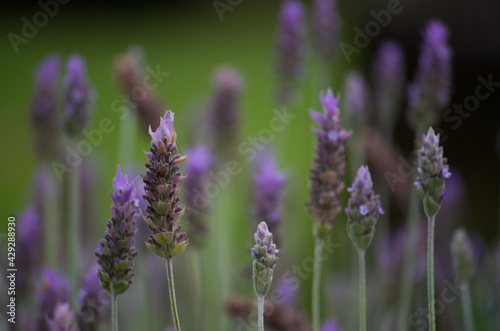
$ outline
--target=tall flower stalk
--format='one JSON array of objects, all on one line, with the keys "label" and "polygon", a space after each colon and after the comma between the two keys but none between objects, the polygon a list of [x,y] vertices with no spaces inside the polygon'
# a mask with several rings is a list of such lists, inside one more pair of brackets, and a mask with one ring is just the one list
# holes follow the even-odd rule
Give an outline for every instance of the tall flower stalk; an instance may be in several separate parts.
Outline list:
[{"label": "tall flower stalk", "polygon": [[[86,77],[86,68],[83,59],[76,55],[72,55],[68,60],[65,87],[63,118],[63,124],[67,135],[73,145],[76,145],[77,138],[81,135],[82,131],[88,124],[90,118],[92,95],[93,94]],[[80,209],[79,202],[80,198],[79,177],[79,168],[75,167],[69,174],[69,198],[68,233],[67,240],[69,247],[69,262],[72,302],[76,301],[77,292],[79,287],[79,263],[80,256],[79,252],[80,248],[79,227]]]},{"label": "tall flower stalk", "polygon": [[347,229],[348,235],[358,251],[359,275],[359,294],[360,298],[359,305],[360,308],[359,315],[360,324],[359,331],[366,331],[366,293],[365,264],[365,250],[372,242],[378,217],[385,212],[381,209],[380,197],[373,192],[373,184],[369,170],[367,166],[361,166],[358,171],[356,179],[348,190],[351,194],[347,208],[345,209],[348,219],[348,225]]},{"label": "tall flower stalk", "polygon": [[315,220],[313,231],[315,238],[315,253],[312,300],[312,319],[314,331],[320,330],[320,297],[321,267],[323,242],[335,223],[336,218],[341,211],[340,196],[344,189],[343,179],[346,165],[345,148],[346,139],[352,134],[342,128],[340,117],[340,111],[338,107],[339,98],[334,97],[333,92],[329,89],[326,94],[322,94],[320,100],[323,106],[323,114],[310,109],[310,115],[321,128],[313,130],[318,139],[312,167],[310,171],[310,201],[305,204]]},{"label": "tall flower stalk", "polygon": [[138,201],[135,197],[135,189],[132,183],[129,182],[127,176],[123,175],[118,165],[116,176],[113,181],[114,193],[111,193],[113,204],[111,208],[112,217],[107,221],[104,239],[100,240],[97,249],[96,254],[100,268],[96,273],[101,281],[101,287],[111,294],[111,308],[112,330],[118,331],[117,308],[117,296],[123,293],[129,288],[132,283],[133,278],[132,267],[137,251],[134,246],[135,241],[134,237],[137,230],[137,220],[140,214],[138,205]]},{"label": "tall flower stalk", "polygon": [[258,300],[258,331],[264,331],[264,303],[265,297],[270,287],[273,278],[273,274],[278,258],[276,255],[279,251],[273,241],[273,234],[268,229],[266,222],[261,222],[258,226],[255,235],[254,233],[255,245],[252,249],[253,267],[253,281],[254,291]]},{"label": "tall flower stalk", "polygon": [[189,243],[185,233],[181,231],[182,227],[178,224],[184,212],[184,208],[179,205],[177,196],[180,190],[177,185],[187,177],[180,173],[179,163],[183,162],[188,157],[179,155],[176,144],[176,134],[173,127],[174,115],[170,110],[161,119],[160,124],[156,131],[148,130],[152,139],[150,151],[146,153],[148,161],[145,174],[141,174],[145,185],[145,197],[147,204],[145,220],[152,232],[146,242],[146,246],[156,254],[166,259],[167,274],[173,320],[177,331],[181,331],[176,300],[172,258],[176,255],[182,253]]},{"label": "tall flower stalk", "polygon": [[439,134],[436,135],[433,129],[429,128],[426,135],[423,135],[421,148],[418,151],[418,166],[417,171],[418,175],[415,182],[418,192],[423,202],[424,210],[428,220],[428,229],[427,272],[428,297],[429,323],[429,331],[436,331],[435,320],[434,278],[434,236],[435,218],[440,208],[445,195],[445,179],[451,176],[447,163],[447,159],[443,157],[443,149],[439,144]]},{"label": "tall flower stalk", "polygon": [[467,331],[474,331],[474,321],[470,293],[470,281],[475,272],[476,266],[472,243],[469,238],[465,229],[459,227],[453,235],[451,243],[451,250],[455,272],[461,284],[462,293],[461,298],[465,329]]}]

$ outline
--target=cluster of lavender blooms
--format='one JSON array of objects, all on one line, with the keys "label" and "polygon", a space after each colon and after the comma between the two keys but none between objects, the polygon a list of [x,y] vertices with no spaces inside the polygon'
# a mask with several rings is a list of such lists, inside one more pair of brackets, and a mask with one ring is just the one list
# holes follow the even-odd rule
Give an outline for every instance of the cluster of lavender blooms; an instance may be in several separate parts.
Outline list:
[{"label": "cluster of lavender blooms", "polygon": [[378,217],[385,212],[381,207],[380,197],[373,192],[373,184],[370,173],[367,166],[361,166],[358,171],[356,178],[351,187],[346,190],[352,194],[345,210],[348,220],[348,225],[347,232],[351,240],[355,245],[358,250],[365,250],[372,242]]},{"label": "cluster of lavender blooms", "polygon": [[93,90],[90,87],[86,77],[86,69],[84,61],[78,56],[74,55],[69,58],[67,66],[67,75],[65,79],[65,88],[63,116],[63,123],[67,134],[72,137],[79,135],[87,125],[89,121],[92,108],[92,102],[94,94]]},{"label": "cluster of lavender blooms", "polygon": [[69,303],[63,303],[57,305],[54,312],[54,317],[52,318],[47,317],[47,326],[50,331],[77,331],[79,330],[74,321],[73,314],[70,307]]},{"label": "cluster of lavender blooms", "polygon": [[37,296],[36,299],[38,304],[41,309],[40,314],[40,327],[43,331],[46,318],[53,318],[55,310],[58,304],[63,304],[69,302],[69,294],[70,292],[68,279],[65,275],[50,268],[44,268],[42,271],[37,282],[37,287],[36,292]]},{"label": "cluster of lavender blooms", "polygon": [[318,139],[315,155],[313,162],[313,166],[310,172],[310,201],[306,204],[310,212],[316,221],[314,233],[317,238],[324,239],[330,231],[342,209],[340,203],[340,196],[344,189],[343,178],[345,174],[346,161],[345,152],[345,144],[347,139],[352,133],[343,129],[340,120],[340,112],[338,106],[339,98],[335,98],[331,89],[329,89],[326,94],[322,94],[320,99],[323,106],[323,114],[310,109],[310,115],[315,122],[320,126],[320,129],[313,129]]},{"label": "cluster of lavender blooms", "polygon": [[435,134],[433,129],[429,128],[428,132],[422,138],[422,145],[418,152],[418,166],[417,171],[418,175],[415,182],[418,191],[423,201],[425,211],[428,217],[435,216],[439,210],[445,195],[445,180],[451,176],[447,163],[447,159],[443,155],[443,149],[439,144],[439,134]]},{"label": "cluster of lavender blooms", "polygon": [[212,96],[208,113],[208,125],[213,143],[214,150],[223,158],[230,159],[234,157],[236,153],[240,118],[241,114],[239,103],[243,87],[243,80],[239,72],[234,69],[227,67],[223,67],[216,70],[214,74],[214,84]]},{"label": "cluster of lavender blooms", "polygon": [[132,272],[133,260],[138,253],[134,245],[137,228],[137,220],[139,216],[138,201],[135,197],[135,190],[132,183],[129,183],[127,176],[122,173],[118,165],[116,176],[113,181],[114,193],[110,193],[114,204],[111,207],[112,217],[106,222],[106,232],[104,238],[99,242],[96,253],[100,267],[97,273],[101,282],[101,286],[107,291],[115,295],[121,294],[127,290],[132,282],[134,274]]},{"label": "cluster of lavender blooms", "polygon": [[186,151],[186,155],[189,155],[189,162],[187,162],[186,171],[189,175],[184,182],[184,193],[186,203],[189,208],[186,215],[189,228],[191,242],[196,246],[200,246],[205,242],[209,228],[208,226],[209,210],[210,204],[207,197],[203,192],[207,183],[207,175],[215,159],[207,146],[202,145],[198,145]]},{"label": "cluster of lavender blooms", "polygon": [[426,128],[438,124],[443,108],[447,106],[450,98],[451,84],[451,62],[452,52],[447,44],[449,36],[447,27],[438,21],[431,21],[426,27],[424,34],[419,61],[419,65],[413,82],[409,85],[408,90],[409,122],[419,133]]},{"label": "cluster of lavender blooms", "polygon": [[360,73],[356,71],[353,71],[347,74],[345,81],[346,89],[345,107],[348,111],[350,116],[350,122],[353,128],[360,129],[364,127],[371,119],[372,113],[371,108],[372,102],[368,85],[366,81]]},{"label": "cluster of lavender blooms", "polygon": [[305,27],[304,22],[305,10],[301,2],[296,0],[285,0],[282,5],[279,20],[277,38],[277,49],[275,62],[276,64],[276,71],[278,82],[277,100],[280,104],[285,105],[289,104],[293,99],[295,95],[296,86],[300,77],[303,75],[304,70],[303,65],[304,49]]},{"label": "cluster of lavender blooms", "polygon": [[146,210],[145,220],[152,232],[146,242],[146,246],[159,256],[169,260],[176,255],[182,253],[188,244],[185,233],[181,231],[182,227],[178,224],[184,212],[184,208],[178,205],[179,198],[177,196],[180,190],[176,186],[186,178],[180,171],[179,164],[186,160],[187,156],[181,156],[178,152],[176,144],[176,134],[173,127],[174,115],[170,110],[162,118],[157,130],[153,132],[150,127],[151,144],[150,151],[146,153],[149,162],[145,165],[147,169],[146,173],[141,175],[145,185],[145,193],[144,198],[148,203]]},{"label": "cluster of lavender blooms", "polygon": [[259,153],[256,160],[256,170],[253,179],[255,188],[254,191],[254,202],[255,214],[254,218],[258,220],[265,220],[271,233],[273,233],[274,240],[278,245],[281,240],[280,224],[282,220],[282,212],[281,207],[286,176],[284,172],[278,171],[276,163],[270,151],[266,150]]},{"label": "cluster of lavender blooms", "polygon": [[279,251],[273,241],[273,234],[268,229],[266,222],[260,222],[254,235],[255,245],[252,249],[253,267],[253,279],[254,291],[258,297],[264,297],[269,290],[273,277],[274,270],[278,259],[276,255]]},{"label": "cluster of lavender blooms", "polygon": [[101,281],[98,275],[99,266],[96,262],[84,276],[82,282],[82,287],[80,290],[77,301],[77,313],[78,325],[81,331],[86,331],[97,330],[99,326],[104,324],[109,313],[109,294],[101,286]]}]

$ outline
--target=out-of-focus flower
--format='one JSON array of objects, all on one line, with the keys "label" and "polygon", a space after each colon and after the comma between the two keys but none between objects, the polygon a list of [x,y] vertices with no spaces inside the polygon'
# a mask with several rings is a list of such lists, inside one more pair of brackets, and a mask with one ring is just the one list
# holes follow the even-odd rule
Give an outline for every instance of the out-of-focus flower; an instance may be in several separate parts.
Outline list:
[{"label": "out-of-focus flower", "polygon": [[253,281],[255,294],[259,297],[264,297],[268,291],[273,278],[273,274],[278,258],[275,254],[279,251],[273,241],[273,236],[271,232],[269,232],[266,222],[261,222],[258,226],[255,235],[254,233],[255,245],[252,249],[253,267]]},{"label": "out-of-focus flower", "polygon": [[80,331],[97,331],[101,325],[102,326],[106,319],[109,312],[109,296],[105,290],[100,285],[101,282],[97,274],[99,268],[99,264],[94,264],[83,278],[82,287],[78,296],[77,309],[77,318]]},{"label": "out-of-focus flower", "polygon": [[336,0],[315,0],[313,7],[313,20],[312,25],[313,39],[318,52],[322,60],[327,63],[331,61],[338,46],[339,41],[340,17],[337,12],[337,4]]},{"label": "out-of-focus flower", "polygon": [[112,217],[107,221],[105,237],[99,241],[96,253],[100,267],[97,273],[101,281],[101,286],[107,291],[116,295],[120,294],[127,290],[131,284],[133,277],[132,268],[134,257],[138,254],[134,246],[134,237],[137,230],[137,219],[139,215],[138,202],[135,198],[135,191],[133,185],[128,181],[128,177],[122,174],[118,165],[116,176],[113,181],[114,193],[110,192],[113,202],[111,209]]},{"label": "out-of-focus flower", "polygon": [[47,325],[49,331],[77,331],[78,327],[74,325],[73,318],[73,314],[70,307],[69,303],[61,303],[57,305],[55,309],[53,318],[47,317]]},{"label": "out-of-focus flower", "polygon": [[453,261],[455,272],[461,281],[469,281],[473,275],[475,271],[476,265],[472,243],[469,238],[465,229],[463,228],[459,228],[454,232],[453,237],[451,243],[451,249]]},{"label": "out-of-focus flower", "polygon": [[330,320],[326,322],[322,325],[321,331],[341,331],[341,328],[340,328],[335,320]]},{"label": "out-of-focus flower", "polygon": [[33,275],[39,271],[42,251],[42,219],[33,206],[30,206],[23,211],[18,220],[18,228],[17,249],[19,256],[18,280],[19,289],[25,289],[29,292],[33,277]]},{"label": "out-of-focus flower", "polygon": [[[393,126],[399,111],[403,103],[406,82],[405,71],[405,60],[403,52],[400,46],[396,42],[386,41],[381,44],[377,51],[373,65],[373,96],[376,119],[383,130],[386,131]],[[392,132],[383,132],[386,134],[392,134]]]},{"label": "out-of-focus flower", "polygon": [[433,20],[428,23],[425,29],[418,66],[413,82],[408,86],[408,101],[409,111],[408,116],[409,124],[413,126],[419,133],[429,126],[437,125],[441,116],[441,111],[449,104],[452,82],[452,70],[451,66],[452,52],[448,45],[449,33],[447,27],[439,21]]},{"label": "out-of-focus flower", "polygon": [[237,147],[241,111],[239,103],[243,87],[243,81],[239,72],[234,69],[226,67],[221,67],[215,71],[214,75],[213,90],[208,113],[208,123],[211,137],[213,141],[215,151],[226,159],[230,159],[235,156]]},{"label": "out-of-focus flower", "polygon": [[30,112],[31,123],[34,133],[33,137],[34,139],[35,150],[38,156],[43,159],[48,159],[55,157],[61,130],[58,114],[58,82],[60,66],[60,58],[54,54],[44,59],[39,65],[36,72],[35,88],[31,106],[31,114]]},{"label": "out-of-focus flower", "polygon": [[41,275],[37,283],[36,296],[38,305],[41,309],[41,314],[43,318],[48,317],[52,317],[58,303],[59,304],[64,303],[69,301],[69,284],[66,276],[49,268],[42,269]]},{"label": "out-of-focus flower", "polygon": [[279,300],[279,303],[282,304],[294,306],[297,300],[297,291],[296,284],[285,278],[280,278],[277,283],[274,292],[276,297],[276,301]]},{"label": "out-of-focus flower", "polygon": [[143,51],[139,48],[135,48],[130,51],[117,57],[115,61],[115,71],[124,91],[130,99],[130,103],[127,105],[137,112],[145,128],[144,132],[147,132],[147,128],[151,125],[154,130],[158,127],[163,110],[162,103],[152,90],[157,85],[153,85],[150,78],[148,82],[148,75],[144,73],[143,66]]},{"label": "out-of-focus flower", "polygon": [[90,118],[94,93],[91,88],[87,80],[85,63],[82,58],[77,55],[72,55],[69,59],[67,65],[67,74],[65,80],[65,87],[63,115],[63,121],[65,129],[68,135],[73,137],[79,135],[87,125]]},{"label": "out-of-focus flower", "polygon": [[361,166],[358,171],[355,180],[352,185],[348,190],[351,194],[347,207],[345,210],[348,220],[348,233],[349,237],[358,250],[364,250],[370,245],[373,238],[378,217],[385,212],[381,209],[380,197],[373,192],[373,184],[369,170],[367,166]]},{"label": "out-of-focus flower", "polygon": [[278,101],[283,105],[289,104],[295,96],[295,92],[299,78],[303,75],[304,69],[303,65],[304,51],[305,29],[304,21],[305,11],[303,6],[300,1],[292,0],[285,0],[281,8],[278,27],[276,53],[275,58],[278,88],[277,95]]},{"label": "out-of-focus flower", "polygon": [[427,133],[422,136],[422,145],[418,152],[418,161],[417,176],[415,184],[424,204],[424,209],[428,218],[436,215],[439,210],[445,195],[445,180],[451,176],[447,160],[443,155],[443,149],[439,144],[439,134],[435,134],[434,130],[430,127]]},{"label": "out-of-focus flower", "polygon": [[184,186],[185,197],[188,208],[188,214],[187,214],[191,240],[196,246],[203,244],[206,238],[208,231],[209,205],[208,197],[205,192],[209,172],[214,160],[211,152],[205,145],[198,145],[186,151],[186,153],[189,157],[186,167],[186,171],[189,175],[186,180]]},{"label": "out-of-focus flower", "polygon": [[345,146],[346,140],[351,133],[343,129],[340,120],[340,111],[338,107],[339,98],[335,98],[330,88],[325,96],[322,92],[321,98],[321,102],[323,106],[323,114],[310,109],[310,115],[320,127],[320,129],[313,129],[318,139],[315,151],[315,156],[313,162],[313,166],[310,171],[310,201],[306,204],[310,212],[316,221],[314,233],[319,239],[324,239],[334,224],[337,216],[341,212],[340,196],[344,188],[343,178],[345,174],[346,161],[345,152]]},{"label": "out-of-focus flower", "polygon": [[352,71],[347,74],[345,86],[346,93],[345,106],[346,110],[349,114],[351,124],[354,129],[361,129],[369,122],[372,115],[372,104],[369,87],[363,76],[358,71]]},{"label": "out-of-focus flower", "polygon": [[273,235],[274,241],[278,244],[280,243],[281,233],[280,225],[282,218],[282,207],[283,189],[285,185],[286,175],[277,169],[276,163],[270,151],[266,150],[259,153],[256,160],[256,171],[253,177],[254,183],[254,195],[255,219],[260,220],[265,220],[269,228],[269,230]]},{"label": "out-of-focus flower", "polygon": [[180,173],[179,164],[185,160],[188,156],[181,156],[178,152],[176,144],[176,134],[173,127],[174,119],[174,114],[170,110],[161,118],[161,122],[156,131],[149,130],[152,139],[150,151],[146,153],[148,160],[146,173],[141,175],[145,185],[145,193],[144,197],[148,203],[146,210],[145,220],[152,232],[146,242],[146,246],[159,256],[163,257],[169,260],[174,256],[183,252],[189,243],[179,223],[180,219],[184,213],[184,208],[178,205],[179,198],[176,197],[179,192],[178,184],[187,178]]}]

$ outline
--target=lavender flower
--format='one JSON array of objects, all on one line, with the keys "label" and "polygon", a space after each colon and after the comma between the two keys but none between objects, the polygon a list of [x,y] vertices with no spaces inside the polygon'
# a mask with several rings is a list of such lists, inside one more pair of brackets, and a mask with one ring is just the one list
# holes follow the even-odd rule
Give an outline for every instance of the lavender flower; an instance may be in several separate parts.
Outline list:
[{"label": "lavender flower", "polygon": [[102,326],[109,312],[109,297],[106,291],[102,289],[100,285],[101,281],[97,274],[99,268],[99,264],[94,264],[83,278],[83,284],[78,296],[77,309],[78,307],[77,314],[78,325],[81,331],[93,331],[98,330],[100,326]]},{"label": "lavender flower", "polygon": [[82,58],[76,55],[74,55],[69,58],[67,65],[67,73],[65,83],[65,95],[63,116],[63,120],[66,131],[70,136],[78,136],[87,125],[89,121],[93,96],[93,92],[87,80],[85,64]]},{"label": "lavender flower", "polygon": [[313,35],[313,39],[318,52],[322,60],[327,63],[331,61],[339,42],[340,18],[337,12],[337,5],[336,0],[315,0],[313,8],[313,20],[312,25]]},{"label": "lavender flower", "polygon": [[380,197],[373,192],[373,184],[369,170],[367,166],[361,166],[358,171],[355,180],[352,185],[348,190],[351,194],[347,207],[345,210],[348,220],[348,233],[349,237],[358,250],[365,250],[370,244],[373,238],[378,217],[385,212],[381,209]]},{"label": "lavender flower", "polygon": [[278,258],[275,254],[279,252],[276,246],[273,242],[273,234],[268,229],[266,222],[261,222],[258,226],[255,235],[254,233],[255,245],[252,249],[253,265],[253,277],[254,291],[258,297],[264,297],[268,291],[273,278],[273,272]]},{"label": "lavender flower", "polygon": [[280,226],[282,215],[282,199],[286,176],[283,172],[278,171],[276,163],[272,155],[269,151],[261,151],[257,157],[257,168],[253,178],[254,182],[254,195],[255,219],[266,220],[267,223],[276,243],[279,244],[281,231]]},{"label": "lavender flower", "polygon": [[51,55],[43,60],[37,68],[36,76],[35,89],[31,107],[31,123],[34,133],[34,140],[35,150],[39,157],[43,159],[48,159],[55,156],[57,144],[60,137],[60,126],[57,112],[58,104],[58,83],[60,63],[60,58],[55,55]]},{"label": "lavender flower", "polygon": [[240,109],[239,102],[243,86],[242,78],[239,72],[233,69],[227,67],[223,67],[216,70],[214,74],[214,84],[210,106],[208,113],[208,121],[210,132],[215,148],[218,153],[226,158],[230,158],[234,156],[237,148],[236,143],[238,140],[238,135],[240,116]]},{"label": "lavender flower", "polygon": [[445,180],[451,176],[447,163],[447,159],[443,157],[443,149],[439,144],[439,134],[435,134],[434,130],[430,127],[426,135],[422,135],[422,145],[418,152],[418,161],[417,176],[415,184],[424,204],[424,209],[428,217],[435,216],[439,210],[445,195]]},{"label": "lavender flower", "polygon": [[131,284],[134,275],[132,272],[133,259],[137,255],[137,251],[134,246],[134,237],[137,230],[137,218],[139,217],[138,202],[135,198],[135,190],[132,183],[129,183],[128,177],[123,175],[118,165],[116,176],[113,181],[114,193],[110,192],[113,202],[111,209],[112,217],[106,222],[106,231],[104,239],[100,240],[96,253],[100,267],[97,274],[101,281],[102,288],[116,296],[126,291]]},{"label": "lavender flower", "polygon": [[66,276],[49,268],[45,268],[41,273],[40,279],[37,284],[37,299],[38,305],[41,309],[41,315],[44,317],[52,317],[57,304],[64,303],[69,301],[69,284]]},{"label": "lavender flower", "polygon": [[282,277],[278,281],[276,285],[275,292],[280,304],[292,306],[295,306],[297,299],[297,286],[287,278]]},{"label": "lavender flower", "polygon": [[476,262],[474,256],[473,244],[469,238],[465,229],[463,228],[459,228],[454,232],[451,243],[451,250],[455,272],[461,281],[467,282],[471,279],[474,273],[476,266]]},{"label": "lavender flower", "polygon": [[34,207],[30,206],[19,216],[18,238],[17,241],[18,249],[18,253],[21,258],[19,260],[20,265],[19,269],[18,278],[20,282],[19,289],[28,288],[31,283],[33,273],[38,271],[40,266],[42,247],[42,221],[40,216],[36,211]]},{"label": "lavender flower", "polygon": [[146,129],[151,125],[153,129],[157,128],[160,122],[159,119],[163,111],[162,103],[152,91],[151,86],[147,85],[146,75],[143,69],[143,53],[142,49],[135,48],[130,51],[119,56],[115,62],[115,71],[123,89],[130,99],[133,108],[136,110]]},{"label": "lavender flower", "polygon": [[179,170],[179,164],[188,158],[177,153],[176,134],[173,127],[174,115],[170,110],[162,118],[159,126],[156,131],[149,130],[152,140],[150,151],[146,155],[149,161],[146,165],[147,170],[145,174],[141,174],[145,185],[145,198],[148,203],[145,220],[152,232],[146,243],[147,247],[160,256],[169,260],[174,256],[181,253],[188,246],[189,240],[185,240],[186,234],[181,231],[181,227],[178,223],[184,212],[184,208],[178,205],[177,195],[180,191],[176,186],[186,178]]},{"label": "lavender flower", "polygon": [[292,0],[287,0],[282,4],[280,15],[278,28],[276,56],[275,60],[278,84],[278,89],[277,98],[280,103],[285,105],[291,102],[294,96],[297,83],[304,70],[303,66],[303,62],[305,26],[303,21],[305,13],[304,8],[300,1]]},{"label": "lavender flower", "polygon": [[209,202],[205,192],[209,172],[214,160],[212,155],[207,147],[203,145],[199,145],[186,151],[186,154],[190,156],[186,166],[186,170],[189,175],[185,182],[185,196],[186,202],[189,207],[188,221],[191,235],[191,239],[196,245],[200,245],[205,241],[208,230]]},{"label": "lavender flower", "polygon": [[54,317],[52,318],[47,317],[47,323],[49,331],[77,331],[78,327],[73,325],[73,314],[70,308],[69,303],[65,302],[67,303],[62,303],[57,305],[54,312]]},{"label": "lavender flower", "polygon": [[390,126],[391,128],[388,134],[390,135],[399,110],[402,104],[406,82],[405,73],[405,61],[403,52],[400,46],[396,42],[386,41],[379,46],[373,65],[373,73],[374,101],[378,122],[386,132]]},{"label": "lavender flower", "polygon": [[321,331],[341,331],[341,328],[340,328],[335,320],[330,320],[326,322],[322,325]]},{"label": "lavender flower", "polygon": [[421,50],[417,72],[415,74],[414,82],[409,85],[408,90],[409,120],[411,125],[420,131],[426,127],[438,124],[441,114],[441,110],[448,105],[450,99],[451,81],[452,70],[451,65],[452,52],[447,44],[449,37],[449,33],[447,27],[439,21],[435,20],[428,23],[425,30]]},{"label": "lavender flower", "polygon": [[366,125],[370,119],[371,115],[371,106],[372,104],[370,94],[370,90],[367,83],[361,73],[352,70],[346,77],[346,99],[345,106],[350,116],[351,122],[353,127],[359,129]]},{"label": "lavender flower", "polygon": [[335,98],[330,88],[325,96],[323,92],[320,99],[323,106],[323,114],[310,109],[310,115],[317,123],[321,129],[312,129],[318,138],[318,142],[316,148],[316,154],[313,161],[313,166],[310,171],[310,200],[307,204],[310,212],[317,222],[314,231],[316,238],[324,239],[335,222],[337,215],[341,212],[340,196],[344,188],[342,180],[345,174],[346,161],[345,156],[345,142],[351,133],[343,129],[340,120],[340,112],[338,106],[339,98]]}]

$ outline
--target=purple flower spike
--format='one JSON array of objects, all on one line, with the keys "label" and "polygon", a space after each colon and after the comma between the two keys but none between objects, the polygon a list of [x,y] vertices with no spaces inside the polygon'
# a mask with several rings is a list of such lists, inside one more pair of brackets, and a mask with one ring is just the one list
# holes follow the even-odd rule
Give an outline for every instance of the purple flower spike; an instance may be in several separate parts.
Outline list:
[{"label": "purple flower spike", "polygon": [[323,61],[327,63],[331,61],[334,55],[339,42],[340,18],[337,12],[337,5],[336,0],[315,0],[313,8],[313,39],[318,52]]},{"label": "purple flower spike", "polygon": [[54,317],[52,318],[46,317],[48,329],[50,331],[78,331],[78,326],[74,325],[73,316],[69,303],[65,302],[66,303],[61,303],[56,306],[54,312]]},{"label": "purple flower spike", "polygon": [[393,126],[403,101],[406,82],[405,73],[405,61],[403,52],[399,44],[391,41],[386,41],[381,44],[376,54],[373,66],[373,71],[374,101],[378,123],[386,132],[388,126]]},{"label": "purple flower spike", "polygon": [[37,284],[37,301],[41,311],[43,318],[48,317],[52,317],[57,304],[68,302],[69,298],[69,284],[67,279],[64,275],[46,267],[42,272],[39,280]]},{"label": "purple flower spike", "polygon": [[253,259],[253,277],[254,291],[258,297],[264,297],[268,291],[273,278],[273,273],[278,257],[276,257],[276,253],[278,253],[276,246],[273,242],[273,234],[268,229],[266,222],[261,222],[258,226],[255,235],[254,233],[255,245],[251,250]]},{"label": "purple flower spike", "polygon": [[424,209],[428,217],[436,215],[439,210],[445,194],[445,180],[451,176],[447,160],[443,155],[443,149],[439,144],[439,134],[435,134],[434,130],[430,127],[426,135],[422,135],[422,143],[421,147],[418,151],[418,159],[417,176],[415,184],[424,204]]},{"label": "purple flower spike", "polygon": [[361,166],[358,171],[355,180],[352,185],[348,190],[351,194],[347,207],[345,210],[348,220],[348,235],[358,250],[364,250],[370,245],[373,238],[378,217],[385,212],[381,209],[380,197],[373,192],[373,184],[369,170],[367,166]]},{"label": "purple flower spike", "polygon": [[32,273],[37,271],[40,266],[42,247],[41,248],[42,240],[42,220],[34,207],[30,206],[19,216],[18,241],[18,249],[19,255],[23,257],[20,261],[22,266],[19,270],[23,272],[19,273],[21,280],[20,281],[24,284],[29,285]]},{"label": "purple flower spike", "polygon": [[466,282],[470,280],[474,274],[476,267],[476,263],[474,255],[473,242],[468,238],[467,231],[463,228],[459,228],[454,232],[451,243],[451,250],[455,272],[458,277],[461,281]]},{"label": "purple flower spike", "polygon": [[352,125],[354,129],[360,129],[367,124],[370,119],[372,113],[371,108],[372,103],[370,94],[370,90],[366,81],[360,72],[352,71],[346,76],[346,101],[345,106],[350,116]]},{"label": "purple flower spike", "polygon": [[106,291],[102,289],[100,285],[101,281],[97,274],[99,268],[99,264],[94,264],[84,277],[82,282],[83,284],[78,296],[78,300],[77,304],[78,310],[77,318],[79,327],[82,331],[87,330],[97,330],[100,326],[104,324],[107,319],[107,315],[109,312],[109,297]]},{"label": "purple flower spike", "polygon": [[34,133],[34,140],[35,150],[39,157],[46,159],[54,156],[60,135],[60,127],[57,110],[58,108],[58,82],[60,67],[60,58],[55,55],[51,55],[43,60],[38,67],[36,73],[36,77],[35,88],[31,108],[31,123]]},{"label": "purple flower spike", "polygon": [[188,206],[188,219],[191,239],[195,245],[202,245],[207,237],[208,229],[209,205],[208,197],[205,192],[208,179],[208,174],[214,161],[212,154],[206,146],[199,145],[186,151],[189,156],[186,167],[186,171],[189,175],[185,182],[185,194],[186,202]]},{"label": "purple flower spike", "polygon": [[100,267],[97,274],[101,281],[101,286],[107,291],[116,295],[120,294],[126,291],[131,284],[134,274],[132,273],[133,259],[137,255],[137,251],[134,246],[134,237],[137,230],[137,220],[140,214],[138,206],[138,202],[135,198],[135,190],[132,183],[128,183],[128,178],[122,174],[118,165],[117,170],[117,174],[113,181],[114,193],[110,192],[113,202],[111,209],[112,217],[106,222],[106,231],[104,239],[100,240],[96,253]]},{"label": "purple flower spike", "polygon": [[420,132],[427,127],[439,124],[441,112],[449,103],[450,98],[452,69],[451,67],[452,51],[448,45],[449,33],[447,27],[439,21],[435,20],[428,23],[425,30],[423,38],[417,71],[413,82],[408,88],[409,122]]},{"label": "purple flower spike", "polygon": [[152,141],[150,151],[146,153],[148,160],[146,164],[146,174],[141,174],[145,187],[145,193],[144,198],[147,202],[145,220],[152,232],[146,242],[146,246],[158,255],[169,260],[174,256],[181,253],[188,246],[189,240],[185,240],[186,234],[181,231],[182,227],[178,224],[184,212],[184,208],[178,205],[179,198],[176,197],[179,192],[178,184],[187,178],[180,172],[179,164],[186,160],[187,156],[181,156],[178,152],[176,144],[176,135],[173,125],[173,113],[169,111],[161,118],[161,124],[155,132],[151,132]]},{"label": "purple flower spike", "polygon": [[239,72],[234,69],[226,67],[221,67],[215,71],[214,77],[212,97],[208,114],[208,121],[211,137],[213,141],[214,147],[217,153],[228,159],[233,158],[236,153],[239,129],[240,116],[241,110],[239,105],[243,87],[243,80]]},{"label": "purple flower spike", "polygon": [[76,55],[74,55],[69,58],[67,65],[67,73],[65,83],[65,96],[63,116],[64,125],[67,132],[70,136],[78,136],[87,125],[90,119],[93,94],[94,94],[87,80],[85,63],[82,58]]},{"label": "purple flower spike", "polygon": [[294,97],[297,83],[304,71],[303,64],[304,50],[305,28],[304,22],[305,11],[303,6],[300,1],[292,0],[287,0],[282,4],[280,15],[278,28],[276,56],[276,66],[278,89],[277,99],[282,105],[286,105],[290,103]]},{"label": "purple flower spike", "polygon": [[335,320],[329,320],[322,325],[321,330],[322,331],[342,331],[341,329]]},{"label": "purple flower spike", "polygon": [[313,129],[318,139],[315,151],[315,156],[313,162],[313,166],[310,171],[310,201],[306,203],[311,214],[316,220],[314,231],[315,236],[323,240],[334,225],[337,215],[341,212],[340,196],[344,188],[343,178],[345,174],[346,161],[345,152],[345,147],[346,139],[350,136],[350,132],[343,129],[340,120],[340,112],[338,107],[339,99],[334,97],[333,92],[329,89],[326,95],[322,93],[321,98],[321,102],[323,106],[323,114],[310,109],[310,115],[317,123],[321,129]]},{"label": "purple flower spike", "polygon": [[266,220],[270,230],[273,234],[276,243],[280,243],[280,226],[282,215],[282,199],[286,176],[283,172],[278,171],[276,163],[272,155],[269,151],[261,151],[257,157],[257,168],[253,178],[255,187],[254,192],[255,219]]}]

